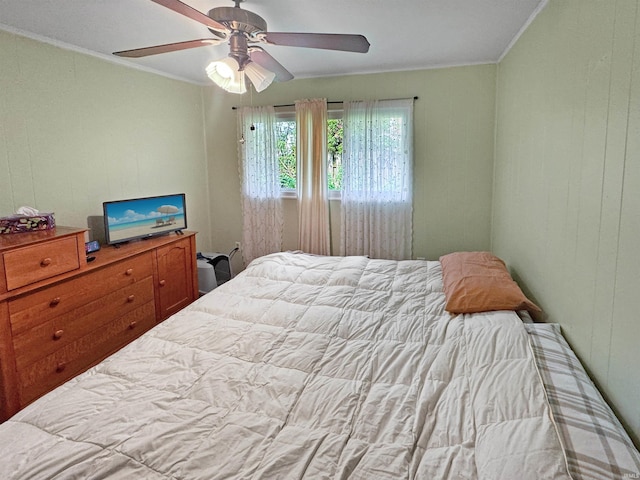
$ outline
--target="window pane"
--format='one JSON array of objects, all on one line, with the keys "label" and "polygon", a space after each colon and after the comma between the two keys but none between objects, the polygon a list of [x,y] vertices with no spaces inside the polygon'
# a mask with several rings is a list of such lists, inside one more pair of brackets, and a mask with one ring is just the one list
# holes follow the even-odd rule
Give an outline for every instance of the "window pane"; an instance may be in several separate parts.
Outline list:
[{"label": "window pane", "polygon": [[281,120],[276,122],[277,138],[277,146],[279,159],[280,179],[280,184],[282,189],[296,189],[296,125],[295,120]]},{"label": "window pane", "polygon": [[327,169],[328,190],[341,190],[343,171],[342,157],[343,149],[343,123],[342,119],[328,119],[327,143],[328,141],[327,150],[328,160]]}]

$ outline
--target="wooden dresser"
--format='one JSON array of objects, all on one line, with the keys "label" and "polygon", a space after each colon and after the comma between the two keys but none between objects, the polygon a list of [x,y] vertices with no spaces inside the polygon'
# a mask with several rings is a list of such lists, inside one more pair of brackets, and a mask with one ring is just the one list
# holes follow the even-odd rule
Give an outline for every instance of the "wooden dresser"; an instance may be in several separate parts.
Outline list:
[{"label": "wooden dresser", "polygon": [[174,234],[123,244],[118,248],[107,246],[92,254],[96,260],[87,263],[84,244],[84,229],[58,227],[54,230],[0,236],[0,421],[4,421],[32,401],[102,360],[143,333],[196,299],[198,295],[197,274],[195,255],[195,233]]}]

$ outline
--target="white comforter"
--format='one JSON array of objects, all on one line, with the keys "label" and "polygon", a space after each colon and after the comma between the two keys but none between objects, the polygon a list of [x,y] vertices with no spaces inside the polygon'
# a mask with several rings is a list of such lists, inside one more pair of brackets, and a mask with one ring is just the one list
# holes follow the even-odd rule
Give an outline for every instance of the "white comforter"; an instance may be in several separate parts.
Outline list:
[{"label": "white comforter", "polygon": [[565,462],[524,330],[517,316],[509,311],[453,317],[444,311],[439,262],[373,260],[362,257],[321,257],[284,253],[259,258],[233,281],[223,285],[94,368],[37,401],[0,427],[0,468],[4,479],[96,478],[149,479],[338,479],[567,479]]}]

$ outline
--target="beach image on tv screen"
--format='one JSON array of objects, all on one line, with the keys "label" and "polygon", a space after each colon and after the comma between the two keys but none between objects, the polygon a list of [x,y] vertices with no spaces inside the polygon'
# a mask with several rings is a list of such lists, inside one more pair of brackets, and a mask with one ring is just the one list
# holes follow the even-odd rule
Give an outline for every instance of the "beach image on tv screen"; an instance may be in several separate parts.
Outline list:
[{"label": "beach image on tv screen", "polygon": [[139,199],[109,203],[106,207],[106,214],[108,218],[109,240],[111,242],[139,237],[150,236],[179,229],[186,228],[183,195],[176,195]]}]

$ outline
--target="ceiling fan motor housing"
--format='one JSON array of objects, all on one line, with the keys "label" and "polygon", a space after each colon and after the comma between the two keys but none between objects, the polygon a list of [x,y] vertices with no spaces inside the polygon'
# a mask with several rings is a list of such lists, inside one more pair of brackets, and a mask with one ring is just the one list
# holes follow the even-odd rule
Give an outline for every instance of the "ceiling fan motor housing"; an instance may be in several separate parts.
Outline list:
[{"label": "ceiling fan motor housing", "polygon": [[211,9],[208,13],[209,17],[228,28],[232,32],[229,41],[230,50],[229,56],[233,58],[238,62],[239,70],[243,70],[246,64],[250,61],[250,57],[248,53],[248,39],[267,30],[267,23],[263,18],[252,12],[237,7],[219,7]]},{"label": "ceiling fan motor housing", "polygon": [[243,32],[250,36],[253,36],[259,33],[267,31],[267,23],[262,17],[250,11],[235,7],[218,7],[211,9],[208,13],[209,17],[225,26],[230,30]]}]

